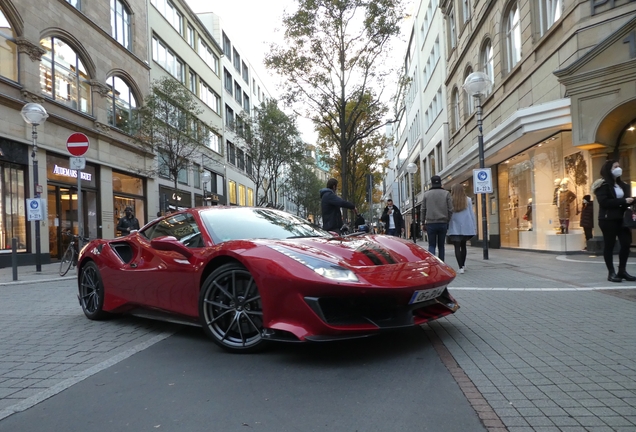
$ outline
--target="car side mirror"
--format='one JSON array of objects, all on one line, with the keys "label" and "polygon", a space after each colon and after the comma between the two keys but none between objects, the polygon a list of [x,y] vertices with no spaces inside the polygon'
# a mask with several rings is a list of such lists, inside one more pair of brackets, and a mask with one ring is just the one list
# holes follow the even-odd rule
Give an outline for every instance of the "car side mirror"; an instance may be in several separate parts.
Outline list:
[{"label": "car side mirror", "polygon": [[193,254],[191,250],[178,241],[175,237],[171,236],[163,236],[151,240],[150,244],[152,248],[163,251],[171,251],[179,253],[185,257],[190,258]]}]

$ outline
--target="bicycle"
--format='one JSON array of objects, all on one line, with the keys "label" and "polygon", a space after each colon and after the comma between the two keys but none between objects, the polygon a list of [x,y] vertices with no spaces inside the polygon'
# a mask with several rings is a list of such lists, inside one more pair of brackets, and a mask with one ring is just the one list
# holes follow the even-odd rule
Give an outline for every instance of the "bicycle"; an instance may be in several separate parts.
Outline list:
[{"label": "bicycle", "polygon": [[[77,259],[79,252],[78,247],[80,236],[72,234],[69,232],[62,232],[62,235],[71,237],[71,240],[65,252],[60,261],[60,268],[59,272],[60,276],[64,276],[67,274],[71,267],[75,267],[77,264]],[[82,237],[82,241],[87,241],[90,239]]]}]

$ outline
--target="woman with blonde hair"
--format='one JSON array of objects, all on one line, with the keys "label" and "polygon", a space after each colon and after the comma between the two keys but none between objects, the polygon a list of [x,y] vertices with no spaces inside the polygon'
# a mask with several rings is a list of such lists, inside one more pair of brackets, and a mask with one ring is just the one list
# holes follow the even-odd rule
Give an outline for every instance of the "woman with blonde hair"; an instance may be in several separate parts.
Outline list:
[{"label": "woman with blonde hair", "polygon": [[455,248],[455,254],[459,269],[459,273],[464,273],[467,253],[467,241],[476,235],[476,222],[474,213],[472,207],[472,200],[465,193],[463,184],[457,184],[451,187],[451,196],[453,207],[453,212],[449,223],[448,232],[449,239]]}]

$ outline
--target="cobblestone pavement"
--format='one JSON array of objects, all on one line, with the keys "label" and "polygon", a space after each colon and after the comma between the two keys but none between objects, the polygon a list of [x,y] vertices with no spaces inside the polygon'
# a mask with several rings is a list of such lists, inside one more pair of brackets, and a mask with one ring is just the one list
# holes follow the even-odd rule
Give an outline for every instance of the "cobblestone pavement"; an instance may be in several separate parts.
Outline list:
[{"label": "cobblestone pavement", "polygon": [[[450,289],[462,306],[457,313],[424,327],[433,341],[437,340],[460,371],[446,363],[490,431],[528,432],[533,431],[635,431],[636,424],[636,283],[613,284],[606,281],[607,272],[601,258],[582,254],[562,256],[552,254],[507,250],[490,250],[490,259],[484,262],[481,249],[469,248],[466,274],[458,274]],[[20,283],[11,283],[11,269],[0,269],[0,401],[0,420],[14,412],[25,409],[85,378],[171,335],[179,326],[131,318],[95,323],[85,319],[77,305],[75,279],[55,278],[55,269],[52,264],[40,274],[20,268]],[[456,267],[452,249],[447,247],[447,263]],[[480,409],[479,400],[488,401],[488,410]],[[636,259],[627,269],[636,274]]]}]

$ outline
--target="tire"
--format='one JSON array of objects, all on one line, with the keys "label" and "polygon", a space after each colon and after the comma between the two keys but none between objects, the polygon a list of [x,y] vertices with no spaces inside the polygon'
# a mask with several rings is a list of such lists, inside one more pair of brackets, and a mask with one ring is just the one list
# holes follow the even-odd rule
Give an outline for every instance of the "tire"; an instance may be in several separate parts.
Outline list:
[{"label": "tire", "polygon": [[73,263],[74,256],[74,252],[72,248],[67,248],[60,262],[60,268],[59,272],[60,276],[65,276],[70,269]]},{"label": "tire", "polygon": [[206,334],[218,345],[229,352],[238,353],[247,353],[259,351],[264,348],[267,342],[262,338],[263,328],[263,318],[262,303],[259,291],[254,279],[247,269],[238,263],[229,263],[221,266],[212,273],[205,281],[200,292],[199,303],[199,315],[201,324]]},{"label": "tire", "polygon": [[104,302],[104,286],[97,265],[91,261],[82,267],[78,278],[79,290],[79,300],[86,317],[92,320],[101,320],[106,318],[110,315],[103,310]]}]

